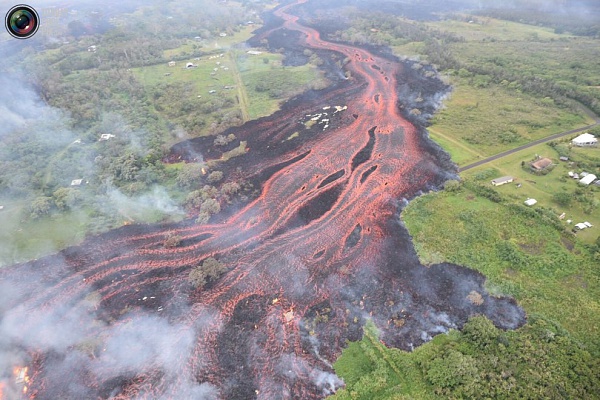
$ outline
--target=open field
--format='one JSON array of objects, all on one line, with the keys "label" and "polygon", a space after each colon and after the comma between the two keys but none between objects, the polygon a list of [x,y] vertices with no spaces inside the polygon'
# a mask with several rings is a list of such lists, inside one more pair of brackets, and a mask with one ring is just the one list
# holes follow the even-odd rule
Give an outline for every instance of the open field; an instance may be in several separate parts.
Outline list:
[{"label": "open field", "polygon": [[429,22],[425,25],[440,30],[449,31],[459,35],[469,42],[474,41],[529,41],[533,39],[538,40],[556,40],[573,36],[562,34],[556,34],[553,29],[533,26],[524,24],[487,17],[476,16],[472,16],[464,14],[457,14],[454,19],[445,19],[441,21]]},{"label": "open field", "polygon": [[22,221],[23,205],[18,203],[4,203],[5,207],[0,213],[0,223],[2,227],[0,231],[0,266],[21,262],[40,257],[49,253],[55,252],[57,248],[61,248],[81,242],[84,238],[89,220],[89,216],[84,211],[66,213],[32,221]]},{"label": "open field", "polygon": [[449,99],[444,102],[444,108],[434,116],[432,125],[429,129],[432,138],[440,143],[452,156],[454,161],[461,166],[549,135],[592,124],[594,122],[588,115],[576,115],[571,111],[554,105],[551,100],[544,100],[503,86],[490,84],[489,87],[475,87],[468,78],[452,77],[453,91]]},{"label": "open field", "polygon": [[[600,215],[597,210],[600,203],[600,188],[596,186],[582,187],[578,184],[578,181],[568,177],[567,172],[572,171],[580,173],[584,170],[576,165],[570,166],[568,162],[558,161],[559,155],[554,149],[546,144],[541,144],[525,150],[462,173],[462,177],[466,179],[481,179],[482,183],[488,185],[492,178],[509,175],[515,177],[515,182],[494,188],[500,193],[506,195],[516,203],[521,204],[528,198],[535,198],[539,202],[532,207],[546,207],[555,209],[557,216],[564,212],[566,216],[562,223],[569,229],[576,223],[587,221],[595,226],[581,231],[576,234],[583,242],[592,243],[600,234]],[[528,162],[534,159],[537,155],[551,158],[557,165],[548,175],[536,175],[524,170],[521,166],[522,161]],[[584,161],[586,156],[596,160],[600,160],[600,148],[575,148],[571,149],[570,158],[575,161]],[[573,199],[569,206],[562,206],[553,201],[553,195],[557,193],[567,193],[572,195]],[[590,214],[583,210],[593,204]],[[599,175],[598,167],[596,170],[585,171]],[[569,226],[566,221],[570,219],[574,222]],[[518,189],[517,184],[523,185]],[[578,197],[582,201],[577,201]]]}]

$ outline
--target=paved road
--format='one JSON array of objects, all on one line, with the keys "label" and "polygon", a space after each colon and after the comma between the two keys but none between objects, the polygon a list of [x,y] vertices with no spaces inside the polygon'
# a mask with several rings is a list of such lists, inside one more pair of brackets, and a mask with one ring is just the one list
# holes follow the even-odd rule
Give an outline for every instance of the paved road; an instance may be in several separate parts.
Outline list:
[{"label": "paved road", "polygon": [[596,118],[596,123],[591,125],[586,126],[581,128],[575,129],[569,131],[556,134],[543,138],[504,152],[495,155],[478,161],[468,165],[459,168],[459,173],[490,162],[520,151],[534,146],[543,143],[559,138],[577,133],[588,130],[592,128],[600,125],[600,121]]}]

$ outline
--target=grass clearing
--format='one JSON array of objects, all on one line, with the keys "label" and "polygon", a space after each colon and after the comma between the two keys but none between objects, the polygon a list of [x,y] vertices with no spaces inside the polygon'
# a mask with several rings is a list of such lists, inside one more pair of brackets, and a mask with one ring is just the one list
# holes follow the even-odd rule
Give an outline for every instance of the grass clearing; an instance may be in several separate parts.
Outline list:
[{"label": "grass clearing", "polygon": [[520,93],[505,86],[489,84],[489,87],[481,88],[473,86],[469,79],[453,76],[452,81],[454,88],[449,99],[445,101],[445,107],[434,116],[430,130],[433,138],[453,156],[453,160],[460,166],[476,161],[479,155],[487,157],[553,134],[588,125],[592,122],[588,116],[574,114],[570,111],[553,105],[551,101],[539,99],[525,93]]},{"label": "grass clearing", "polygon": [[[497,187],[497,191],[507,196],[517,204],[522,204],[528,198],[534,198],[539,202],[532,207],[546,207],[556,209],[556,217],[564,212],[566,216],[563,222],[564,226],[570,229],[574,224],[586,221],[590,222],[594,227],[580,231],[576,234],[584,242],[593,243],[600,234],[600,216],[597,210],[600,203],[600,188],[596,186],[582,187],[577,180],[568,177],[568,171],[582,172],[582,168],[576,165],[570,166],[568,162],[562,162],[558,160],[559,156],[556,150],[546,144],[541,144],[461,173],[463,178],[472,179],[482,175],[489,175],[482,182],[488,186],[491,179],[501,176],[509,175],[515,177],[515,182]],[[537,155],[551,158],[557,165],[548,175],[538,175],[525,171],[521,166],[522,161],[528,162],[534,159]],[[587,156],[595,160],[600,160],[600,148],[575,148],[571,150],[570,157],[573,161],[585,161]],[[553,195],[560,192],[573,194],[574,198],[569,206],[562,206],[553,201]],[[596,205],[590,214],[585,212],[585,206],[591,203]],[[596,171],[590,170],[586,171],[600,176],[600,169],[596,167]],[[569,225],[566,221],[570,219],[574,222]],[[481,172],[491,170],[489,174]],[[518,189],[517,184],[523,185]],[[576,197],[579,197],[582,201],[578,201]],[[577,196],[578,191],[582,194]]]},{"label": "grass clearing", "polygon": [[89,217],[86,212],[82,211],[59,214],[36,220],[22,221],[24,206],[17,203],[7,203],[4,210],[0,211],[0,223],[3,227],[0,231],[0,240],[3,244],[0,248],[0,266],[12,264],[29,260],[53,253],[69,245],[77,244],[83,240],[87,231]]},{"label": "grass clearing", "polygon": [[596,351],[600,350],[600,274],[587,250],[568,233],[562,233],[524,206],[512,206],[492,202],[463,187],[459,193],[440,193],[426,195],[415,200],[405,210],[402,217],[417,246],[418,255],[425,261],[441,255],[445,261],[471,267],[483,273],[488,279],[487,286],[491,292],[514,296],[529,313],[538,313],[559,323],[579,340],[592,343]]},{"label": "grass clearing", "polygon": [[464,19],[447,19],[442,21],[430,22],[426,23],[427,26],[440,30],[453,32],[468,41],[522,41],[535,39],[536,40],[556,40],[573,36],[562,34],[556,34],[553,29],[534,26],[486,17],[476,16],[460,15]]}]

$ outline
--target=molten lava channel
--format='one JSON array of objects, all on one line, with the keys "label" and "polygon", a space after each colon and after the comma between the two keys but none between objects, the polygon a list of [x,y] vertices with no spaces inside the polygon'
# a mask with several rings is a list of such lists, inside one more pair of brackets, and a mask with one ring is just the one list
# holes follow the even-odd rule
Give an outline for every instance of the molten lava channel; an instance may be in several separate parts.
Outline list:
[{"label": "molten lava channel", "polygon": [[[254,145],[238,162],[249,178],[260,179],[261,193],[256,199],[218,223],[205,225],[186,223],[169,226],[128,226],[85,241],[58,254],[0,271],[10,304],[1,310],[4,354],[29,365],[26,397],[40,399],[76,398],[151,399],[173,398],[280,399],[319,399],[344,385],[330,366],[348,339],[360,339],[365,321],[372,320],[387,345],[409,349],[450,328],[461,326],[471,314],[486,314],[501,328],[515,328],[524,322],[524,314],[512,299],[488,296],[483,288],[484,276],[450,263],[425,267],[419,263],[409,236],[397,218],[403,201],[440,184],[452,173],[423,131],[402,115],[398,88],[408,75],[402,62],[357,47],[324,41],[316,30],[300,24],[292,12],[302,1],[280,7],[273,13],[284,22],[262,34],[267,37],[283,29],[302,33],[300,46],[345,57],[352,78],[322,92],[320,97],[302,97],[274,115],[237,128]],[[294,147],[279,147],[283,139],[299,128],[299,119],[323,110],[339,111],[328,129],[319,131]],[[229,268],[219,280],[194,291],[187,280],[190,269],[208,257],[216,257]],[[168,249],[161,246],[167,231],[182,236],[182,246]],[[16,386],[13,378],[0,383],[0,394]],[[475,304],[466,297],[475,290],[484,299]]]}]

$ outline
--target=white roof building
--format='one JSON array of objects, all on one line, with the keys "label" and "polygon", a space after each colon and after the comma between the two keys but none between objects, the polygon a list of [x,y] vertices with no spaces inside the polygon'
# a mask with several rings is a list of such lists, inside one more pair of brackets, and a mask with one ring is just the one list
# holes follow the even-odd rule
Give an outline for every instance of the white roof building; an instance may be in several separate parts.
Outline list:
[{"label": "white roof building", "polygon": [[596,175],[592,174],[587,174],[586,176],[579,180],[579,183],[582,184],[586,186],[590,184],[596,180],[597,179]]},{"label": "white roof building", "polygon": [[573,139],[571,143],[574,145],[579,146],[592,146],[597,145],[598,140],[595,136],[589,133],[585,133]]},{"label": "white roof building", "polygon": [[528,206],[532,206],[536,204],[537,202],[537,200],[533,199],[528,199],[523,203]]}]

